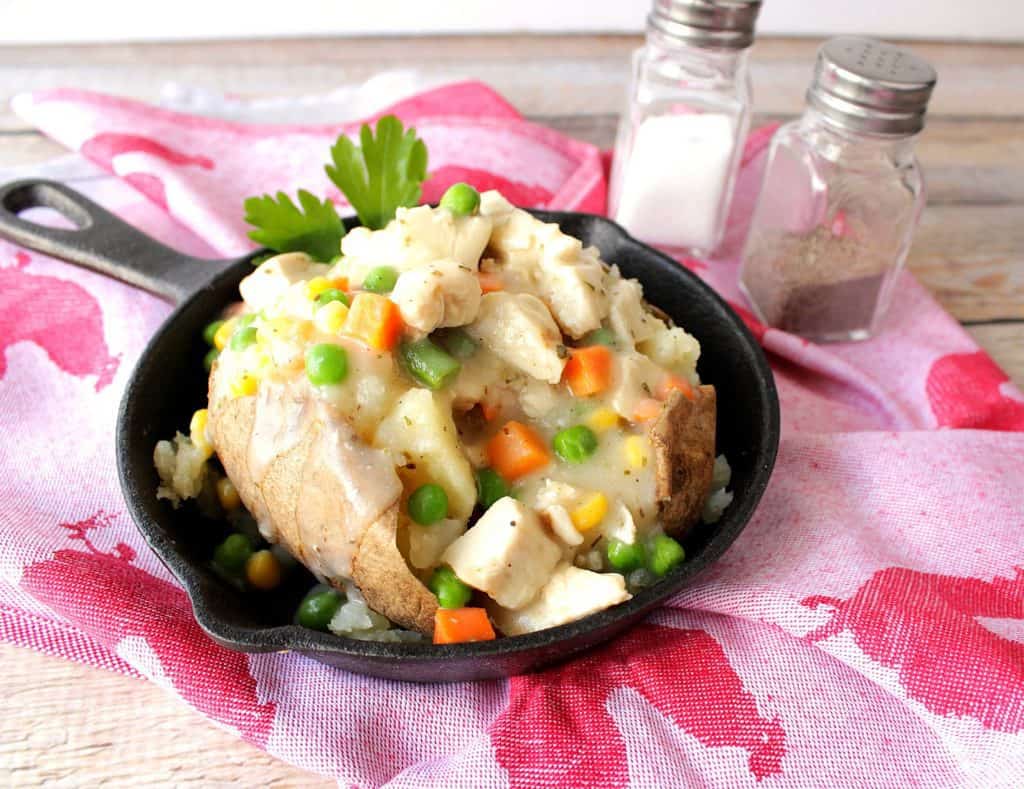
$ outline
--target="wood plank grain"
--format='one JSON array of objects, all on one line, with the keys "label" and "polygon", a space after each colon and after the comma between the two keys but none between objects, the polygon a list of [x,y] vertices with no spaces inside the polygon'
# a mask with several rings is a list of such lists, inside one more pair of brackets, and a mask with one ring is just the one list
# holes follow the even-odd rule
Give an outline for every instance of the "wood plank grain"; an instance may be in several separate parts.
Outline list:
[{"label": "wood plank grain", "polygon": [[999,366],[1006,372],[1017,387],[1024,390],[1024,322],[1001,322],[966,326],[967,330],[979,345],[988,352]]},{"label": "wood plank grain", "polygon": [[119,786],[213,786],[328,787],[335,783],[287,764],[207,722],[204,718],[153,684],[0,643],[0,741],[0,786],[93,786],[101,784]]},{"label": "wood plank grain", "polygon": [[[24,123],[8,109],[8,100],[15,92],[70,85],[152,100],[167,82],[179,82],[242,95],[302,95],[327,92],[342,83],[361,81],[385,69],[415,69],[430,77],[447,80],[472,78],[485,80],[527,113],[606,113],[620,110],[629,71],[629,54],[641,41],[635,36],[499,36],[493,37],[219,42],[215,44],[191,43],[5,47],[0,52],[0,129],[24,128]],[[1024,79],[1024,48],[1009,46],[954,46],[916,42],[912,46],[935,63],[941,76],[931,107],[932,114],[1024,116],[1024,100],[1016,88]],[[797,38],[760,41],[753,52],[752,67],[757,105],[762,112],[794,114],[801,109],[817,42]]]}]

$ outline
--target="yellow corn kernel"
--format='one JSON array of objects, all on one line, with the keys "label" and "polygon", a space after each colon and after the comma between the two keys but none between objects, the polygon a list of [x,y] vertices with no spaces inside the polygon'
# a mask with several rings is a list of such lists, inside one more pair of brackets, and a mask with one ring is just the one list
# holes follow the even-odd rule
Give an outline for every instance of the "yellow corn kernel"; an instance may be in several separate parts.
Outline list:
[{"label": "yellow corn kernel", "polygon": [[240,496],[233,482],[227,477],[222,477],[216,481],[216,495],[221,506],[224,510],[229,511],[237,509],[241,504]]},{"label": "yellow corn kernel", "polygon": [[648,447],[646,439],[638,434],[627,437],[624,443],[624,452],[627,465],[631,470],[638,471],[646,467],[648,460]]},{"label": "yellow corn kernel", "polygon": [[314,323],[316,327],[320,332],[330,334],[339,334],[349,313],[348,307],[339,301],[334,301],[320,307],[316,312],[314,318]]},{"label": "yellow corn kernel", "polygon": [[306,283],[306,292],[307,296],[310,300],[314,300],[320,296],[323,292],[333,287],[331,280],[323,276],[315,276]]},{"label": "yellow corn kernel", "polygon": [[268,347],[257,348],[252,358],[252,365],[257,375],[261,375],[272,367],[273,360]]},{"label": "yellow corn kernel", "polygon": [[238,319],[232,318],[227,320],[219,327],[214,336],[214,345],[217,350],[223,350],[227,345],[235,329]]},{"label": "yellow corn kernel", "polygon": [[200,409],[194,412],[190,422],[190,438],[193,445],[196,446],[207,458],[213,454],[213,448],[209,441],[207,434],[208,415],[208,409]]},{"label": "yellow corn kernel", "polygon": [[249,396],[256,394],[258,387],[258,379],[254,374],[246,372],[241,374],[231,383],[230,388],[232,395],[236,397]]},{"label": "yellow corn kernel", "polygon": [[619,416],[615,411],[608,407],[599,407],[588,414],[584,423],[596,433],[601,434],[617,426],[619,422]]},{"label": "yellow corn kernel", "polygon": [[573,524],[578,531],[585,532],[597,526],[604,518],[607,513],[608,507],[607,497],[603,493],[597,492],[588,495],[579,505],[574,508],[570,514]]},{"label": "yellow corn kernel", "polygon": [[281,578],[281,567],[276,557],[270,550],[264,549],[253,553],[246,562],[245,572],[248,582],[254,587],[264,590],[272,589],[279,585]]}]

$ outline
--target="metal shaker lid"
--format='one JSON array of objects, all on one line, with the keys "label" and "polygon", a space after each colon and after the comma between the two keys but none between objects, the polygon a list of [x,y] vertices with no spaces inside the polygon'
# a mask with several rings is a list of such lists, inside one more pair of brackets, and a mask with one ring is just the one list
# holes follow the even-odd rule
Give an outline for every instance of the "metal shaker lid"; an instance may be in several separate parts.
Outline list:
[{"label": "metal shaker lid", "polygon": [[648,18],[648,27],[665,35],[694,45],[722,49],[745,49],[753,43],[755,25],[762,0],[654,0],[652,10]]},{"label": "metal shaker lid", "polygon": [[906,49],[872,39],[846,36],[830,39],[819,49],[812,82],[807,93],[808,104],[820,112],[828,120],[846,129],[882,135],[902,136],[916,133],[923,128],[926,109],[937,78],[936,72],[930,64]]}]

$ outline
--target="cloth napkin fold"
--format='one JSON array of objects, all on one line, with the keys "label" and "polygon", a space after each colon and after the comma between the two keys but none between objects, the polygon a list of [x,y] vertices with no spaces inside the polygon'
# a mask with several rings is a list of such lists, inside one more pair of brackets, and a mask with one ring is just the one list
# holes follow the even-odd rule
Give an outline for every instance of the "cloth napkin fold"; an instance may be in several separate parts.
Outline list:
[{"label": "cloth napkin fold", "polygon": [[[901,277],[885,334],[864,343],[818,346],[756,324],[736,287],[738,254],[757,189],[770,128],[750,136],[723,254],[713,261],[678,258],[732,302],[768,351],[780,390],[784,435],[773,480],[753,521],[724,558],[643,625],[572,662],[510,681],[439,685],[402,684],[347,674],[294,655],[244,655],[219,648],[198,630],[184,595],[130,524],[116,481],[112,435],[118,399],[135,359],[169,307],[148,295],[103,277],[0,241],[0,485],[6,507],[0,569],[0,635],[8,641],[157,682],[221,725],[277,756],[352,786],[543,786],[1017,786],[1024,771],[1024,396],[908,273]],[[240,206],[247,195],[303,187],[341,200],[321,170],[328,144],[355,124],[253,126],[185,115],[109,96],[65,88],[20,96],[14,106],[22,118],[117,178],[82,176],[72,184],[163,241],[189,254],[230,257],[250,248]],[[428,201],[456,180],[499,189],[518,204],[603,212],[606,178],[599,150],[523,120],[506,101],[482,84],[464,83],[427,91],[389,108],[424,136],[432,158]]]}]

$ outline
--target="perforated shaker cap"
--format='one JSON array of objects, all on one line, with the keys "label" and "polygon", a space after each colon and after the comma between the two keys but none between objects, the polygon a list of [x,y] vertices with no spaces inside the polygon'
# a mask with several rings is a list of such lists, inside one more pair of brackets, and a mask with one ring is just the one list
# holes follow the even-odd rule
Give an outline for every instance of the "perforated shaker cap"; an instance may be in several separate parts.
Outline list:
[{"label": "perforated shaker cap", "polygon": [[652,10],[648,18],[648,27],[670,37],[699,46],[720,49],[745,49],[753,43],[756,20],[761,6],[761,0],[654,0]]},{"label": "perforated shaker cap", "polygon": [[922,130],[928,102],[937,79],[936,73],[930,64],[906,49],[871,39],[845,36],[831,39],[819,49],[811,85],[807,93],[807,102],[833,123],[850,130],[882,135],[899,136],[910,135]]}]

